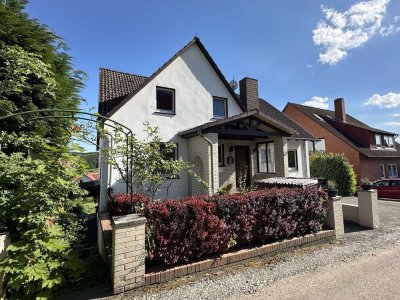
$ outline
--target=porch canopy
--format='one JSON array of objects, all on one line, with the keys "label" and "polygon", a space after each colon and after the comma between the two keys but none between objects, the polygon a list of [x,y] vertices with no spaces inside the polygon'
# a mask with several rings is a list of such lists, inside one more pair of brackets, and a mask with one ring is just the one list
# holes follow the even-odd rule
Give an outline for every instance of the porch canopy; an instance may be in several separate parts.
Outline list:
[{"label": "porch canopy", "polygon": [[253,140],[257,138],[280,137],[289,137],[298,134],[294,129],[283,123],[271,117],[256,110],[252,110],[244,113],[223,119],[212,121],[178,133],[181,136],[187,138],[195,136],[199,134],[212,133],[217,133],[219,139],[244,139]]}]

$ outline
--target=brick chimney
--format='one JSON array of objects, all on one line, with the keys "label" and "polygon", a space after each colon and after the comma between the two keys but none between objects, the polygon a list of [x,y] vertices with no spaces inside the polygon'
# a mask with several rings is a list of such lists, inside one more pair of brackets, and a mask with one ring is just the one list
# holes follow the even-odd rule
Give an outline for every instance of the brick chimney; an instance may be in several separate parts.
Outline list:
[{"label": "brick chimney", "polygon": [[256,109],[259,109],[258,90],[258,80],[246,77],[239,81],[240,91],[240,98],[241,100],[245,105],[248,111]]},{"label": "brick chimney", "polygon": [[339,121],[346,122],[346,118],[345,107],[344,98],[337,98],[339,99],[334,100],[335,112],[335,119]]}]

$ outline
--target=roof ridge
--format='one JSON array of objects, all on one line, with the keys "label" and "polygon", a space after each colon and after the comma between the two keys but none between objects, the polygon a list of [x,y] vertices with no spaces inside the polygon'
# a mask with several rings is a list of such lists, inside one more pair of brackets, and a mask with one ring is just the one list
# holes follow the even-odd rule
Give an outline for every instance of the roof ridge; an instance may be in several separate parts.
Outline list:
[{"label": "roof ridge", "polygon": [[148,76],[141,75],[132,73],[124,72],[126,71],[121,71],[117,70],[104,67],[99,67],[99,70],[102,71],[102,70],[109,71],[113,72],[118,73],[134,76],[140,76],[138,77],[148,78]]},{"label": "roof ridge", "polygon": [[160,67],[152,74],[148,77],[146,79],[140,87],[130,93],[117,105],[107,114],[109,118],[130,99],[150,82],[160,73],[167,67],[178,57],[182,54],[193,45],[196,44],[200,49],[200,50],[206,58],[210,64],[214,71],[219,77],[222,82],[231,94],[241,109],[245,111],[245,107],[237,96],[216,64],[207,50],[201,42],[199,36],[194,36],[194,38],[190,41],[178,51]]}]

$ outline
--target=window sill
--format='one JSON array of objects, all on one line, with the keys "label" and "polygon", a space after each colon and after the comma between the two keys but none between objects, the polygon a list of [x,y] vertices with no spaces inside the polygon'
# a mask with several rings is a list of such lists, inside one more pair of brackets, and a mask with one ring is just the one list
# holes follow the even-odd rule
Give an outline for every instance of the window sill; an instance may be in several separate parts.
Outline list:
[{"label": "window sill", "polygon": [[166,115],[176,115],[176,113],[172,111],[165,111],[157,110],[153,113],[155,114]]},{"label": "window sill", "polygon": [[274,173],[270,172],[257,172],[257,174],[263,174],[272,175],[276,175],[275,171]]}]

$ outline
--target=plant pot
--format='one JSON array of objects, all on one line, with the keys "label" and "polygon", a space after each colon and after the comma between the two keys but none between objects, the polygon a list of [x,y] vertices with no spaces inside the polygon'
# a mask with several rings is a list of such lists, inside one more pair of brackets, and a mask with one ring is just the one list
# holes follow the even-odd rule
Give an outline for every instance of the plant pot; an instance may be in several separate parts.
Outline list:
[{"label": "plant pot", "polygon": [[368,191],[372,189],[372,184],[364,184],[362,185],[361,186],[362,190],[364,190]]},{"label": "plant pot", "polygon": [[338,194],[338,190],[336,189],[325,189],[325,190],[330,198],[331,196],[332,198],[337,196]]}]

